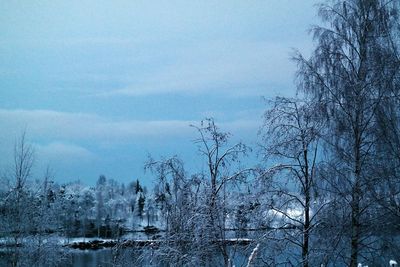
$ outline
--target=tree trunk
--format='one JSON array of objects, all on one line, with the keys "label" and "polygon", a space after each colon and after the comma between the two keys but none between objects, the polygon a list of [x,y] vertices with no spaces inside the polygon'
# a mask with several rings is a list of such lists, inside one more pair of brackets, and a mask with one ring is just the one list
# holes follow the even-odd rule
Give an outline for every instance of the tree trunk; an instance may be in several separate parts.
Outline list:
[{"label": "tree trunk", "polygon": [[352,190],[351,215],[351,246],[350,267],[357,267],[358,261],[358,257],[360,237],[360,217],[361,213],[360,209],[361,191],[361,156],[360,157],[361,149],[361,141],[360,133],[358,125],[359,120],[359,116],[357,113],[357,125],[355,131],[355,143],[354,152],[355,156],[354,183]]},{"label": "tree trunk", "polygon": [[303,265],[303,267],[308,267],[309,265],[309,245],[310,217],[310,202],[309,189],[306,193],[305,210],[305,216],[303,232],[302,257]]},{"label": "tree trunk", "polygon": [[311,181],[310,182],[311,177],[309,175],[308,152],[307,145],[304,137],[302,137],[303,141],[303,154],[305,166],[304,177],[304,187],[305,185],[304,192],[305,196],[304,211],[304,218],[303,233],[302,256],[302,263],[303,267],[308,267],[309,265],[309,246],[310,224],[310,207],[311,197],[310,193]]},{"label": "tree trunk", "polygon": [[352,211],[351,216],[351,250],[350,267],[357,267],[359,247],[360,233],[360,178],[359,171],[355,174],[355,178],[356,180],[355,185],[353,189],[352,203],[351,206]]}]

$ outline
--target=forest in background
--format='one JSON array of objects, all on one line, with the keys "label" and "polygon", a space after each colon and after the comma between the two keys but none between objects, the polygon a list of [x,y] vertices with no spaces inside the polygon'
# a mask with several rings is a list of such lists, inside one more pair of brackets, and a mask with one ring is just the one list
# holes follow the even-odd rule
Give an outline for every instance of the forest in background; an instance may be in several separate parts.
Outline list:
[{"label": "forest in background", "polygon": [[[14,166],[2,177],[0,191],[0,239],[13,243],[10,247],[13,265],[17,266],[24,240],[29,239],[38,263],[48,256],[48,249],[55,253],[60,253],[46,236],[55,233],[66,238],[86,237],[118,238],[128,231],[144,230],[146,226],[154,226],[162,231],[162,235],[152,237],[162,240],[151,255],[157,262],[173,266],[232,266],[235,257],[236,249],[224,241],[232,238],[249,238],[247,266],[356,266],[361,263],[377,266],[386,265],[399,252],[400,180],[400,129],[399,125],[400,99],[400,45],[399,2],[387,0],[350,0],[346,1],[329,1],[318,8],[323,24],[311,29],[316,46],[309,59],[296,52],[292,58],[298,67],[297,82],[298,93],[295,98],[278,97],[266,101],[266,110],[259,129],[259,146],[251,148],[242,143],[231,143],[231,134],[223,131],[211,117],[191,126],[198,132],[194,147],[207,168],[199,172],[186,170],[184,160],[176,156],[148,160],[144,168],[153,174],[156,186],[150,189],[142,187],[138,181],[125,185],[100,175],[96,187],[87,187],[77,182],[61,185],[54,183],[50,171],[41,179],[30,176],[35,159],[33,149],[23,133],[15,144]],[[245,167],[243,159],[251,153],[258,154],[259,163]],[[235,232],[235,237],[226,234],[229,229]]]}]

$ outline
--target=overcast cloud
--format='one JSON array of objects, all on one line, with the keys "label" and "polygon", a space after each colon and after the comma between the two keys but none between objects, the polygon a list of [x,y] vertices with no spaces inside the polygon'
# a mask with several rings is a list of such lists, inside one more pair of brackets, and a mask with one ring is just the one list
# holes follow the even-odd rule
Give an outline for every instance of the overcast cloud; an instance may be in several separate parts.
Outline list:
[{"label": "overcast cloud", "polygon": [[25,128],[29,139],[36,148],[36,176],[49,164],[55,169],[56,181],[63,182],[80,179],[92,185],[102,172],[122,182],[144,177],[142,168],[148,154],[155,156],[179,154],[189,161],[197,156],[192,141],[196,136],[190,125],[207,116],[213,116],[222,129],[232,132],[236,140],[241,139],[251,145],[255,145],[264,105],[261,96],[271,97],[278,95],[295,95],[294,74],[296,67],[290,60],[291,49],[296,48],[307,54],[312,45],[306,31],[316,19],[313,0],[219,1],[5,1],[0,11],[0,149],[3,155],[0,168],[11,163],[13,142]]}]

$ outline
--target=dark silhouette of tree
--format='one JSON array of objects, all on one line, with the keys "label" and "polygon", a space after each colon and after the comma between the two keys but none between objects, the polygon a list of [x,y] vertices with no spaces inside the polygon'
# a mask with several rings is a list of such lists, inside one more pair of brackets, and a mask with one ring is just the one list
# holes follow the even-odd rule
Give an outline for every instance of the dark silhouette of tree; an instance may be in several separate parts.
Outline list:
[{"label": "dark silhouette of tree", "polygon": [[[378,138],[376,132],[381,117],[377,116],[379,110],[384,110],[384,106],[399,94],[399,64],[397,36],[399,31],[394,27],[398,20],[399,2],[390,0],[336,0],[320,6],[319,14],[327,26],[317,26],[312,29],[317,45],[310,59],[306,59],[299,55],[295,58],[299,65],[298,73],[301,90],[314,102],[323,104],[323,114],[327,123],[326,133],[324,137],[324,144],[327,149],[326,174],[327,188],[332,200],[339,201],[336,206],[342,206],[346,215],[334,223],[337,233],[346,233],[339,238],[348,240],[348,250],[343,250],[342,258],[351,267],[357,266],[361,251],[372,241],[371,227],[373,223],[378,223],[378,218],[371,218],[371,197],[380,177],[374,176],[374,169]],[[337,227],[342,226],[342,231]]]},{"label": "dark silhouette of tree", "polygon": [[278,97],[273,101],[269,101],[270,107],[264,114],[264,122],[260,132],[263,141],[262,146],[262,154],[265,160],[271,160],[278,163],[267,171],[272,174],[274,182],[269,190],[272,195],[279,196],[279,200],[272,202],[270,209],[282,216],[283,223],[282,228],[287,228],[287,233],[284,238],[288,240],[288,248],[293,244],[301,249],[302,261],[302,266],[308,267],[310,260],[310,236],[317,221],[317,216],[323,204],[319,199],[317,204],[316,172],[317,168],[318,146],[319,135],[323,125],[318,115],[320,107],[311,103],[296,99],[282,98]]}]

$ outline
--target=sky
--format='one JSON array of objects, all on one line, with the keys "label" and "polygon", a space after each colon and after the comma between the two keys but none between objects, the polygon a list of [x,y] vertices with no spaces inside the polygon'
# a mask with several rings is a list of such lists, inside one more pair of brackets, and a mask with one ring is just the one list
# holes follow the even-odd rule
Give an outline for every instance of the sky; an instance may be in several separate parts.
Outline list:
[{"label": "sky", "polygon": [[294,82],[296,67],[290,58],[295,48],[307,56],[312,48],[312,39],[308,32],[311,25],[319,22],[316,15],[315,0],[209,1],[58,1],[3,1],[0,10],[0,170],[5,175],[12,164],[14,143],[24,130],[35,151],[35,162],[32,179],[41,178],[48,165],[52,172],[54,180],[61,183],[79,180],[90,185],[95,183],[100,174],[124,183],[140,179],[144,184],[152,185],[152,175],[144,172],[143,167],[149,155],[155,158],[177,155],[183,158],[189,171],[195,172],[204,168],[204,163],[192,141],[198,137],[196,132],[190,125],[212,116],[221,130],[232,132],[232,142],[242,141],[255,149],[258,144],[257,132],[262,123],[262,115],[266,107],[263,97],[294,96],[296,91]]}]

